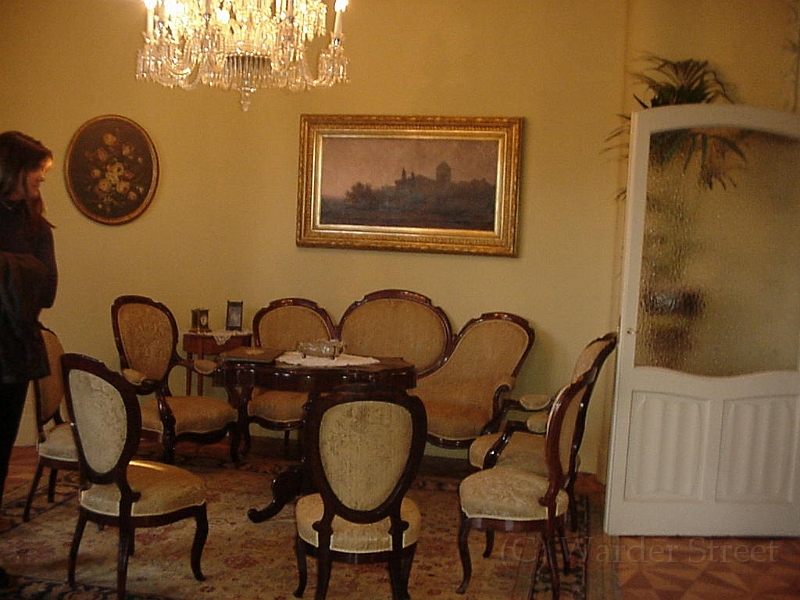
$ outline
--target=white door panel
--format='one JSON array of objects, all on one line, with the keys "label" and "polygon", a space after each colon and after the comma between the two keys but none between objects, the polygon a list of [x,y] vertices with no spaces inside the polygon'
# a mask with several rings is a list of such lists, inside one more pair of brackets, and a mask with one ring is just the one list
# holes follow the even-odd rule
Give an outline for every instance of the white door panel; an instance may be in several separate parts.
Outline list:
[{"label": "white door panel", "polygon": [[[636,112],[632,121],[625,266],[606,505],[606,531],[615,535],[800,535],[800,371],[800,118],[790,114],[738,106],[687,105]],[[721,137],[732,140],[743,153],[726,155],[727,142],[714,146]],[[701,167],[700,158],[716,152],[726,160]],[[671,165],[665,159],[664,145],[682,159]],[[731,171],[714,180],[723,167]],[[691,140],[700,142],[687,152]]]}]

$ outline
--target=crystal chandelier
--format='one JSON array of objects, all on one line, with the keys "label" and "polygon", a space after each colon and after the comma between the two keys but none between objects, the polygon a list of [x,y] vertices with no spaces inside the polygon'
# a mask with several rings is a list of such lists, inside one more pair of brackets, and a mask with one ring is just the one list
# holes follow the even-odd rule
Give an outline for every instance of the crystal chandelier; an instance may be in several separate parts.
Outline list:
[{"label": "crystal chandelier", "polygon": [[299,91],[312,87],[328,87],[347,80],[347,59],[343,48],[342,17],[349,0],[335,0],[335,21],[329,44],[319,52],[316,77],[312,74],[307,61],[308,47],[315,39],[326,35],[327,6],[324,0],[143,0],[148,12],[143,48],[138,53],[136,79],[153,81],[168,87],[191,89],[200,84],[240,91],[242,111],[248,110],[252,94],[260,88],[278,88]]}]

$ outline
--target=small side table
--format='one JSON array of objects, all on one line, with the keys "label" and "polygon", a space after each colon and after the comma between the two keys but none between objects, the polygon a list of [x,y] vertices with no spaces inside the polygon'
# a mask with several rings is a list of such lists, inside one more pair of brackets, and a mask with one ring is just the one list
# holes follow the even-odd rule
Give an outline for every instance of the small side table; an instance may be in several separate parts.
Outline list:
[{"label": "small side table", "polygon": [[[218,355],[242,346],[250,346],[252,342],[252,332],[244,330],[240,331],[222,330],[218,331],[191,331],[183,334],[183,349],[186,353],[188,359],[192,360],[195,356],[199,359],[203,359],[208,355]],[[193,371],[188,369],[186,383],[186,394],[191,396]],[[197,389],[198,395],[203,395],[203,375],[198,375]]]}]

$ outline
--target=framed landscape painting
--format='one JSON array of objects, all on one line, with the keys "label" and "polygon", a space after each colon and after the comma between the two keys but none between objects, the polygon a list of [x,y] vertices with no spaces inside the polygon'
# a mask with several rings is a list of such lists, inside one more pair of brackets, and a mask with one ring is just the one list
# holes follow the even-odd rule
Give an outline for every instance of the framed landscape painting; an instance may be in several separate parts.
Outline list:
[{"label": "framed landscape painting", "polygon": [[300,246],[516,256],[517,220],[522,120],[518,118],[480,117],[301,115],[299,185],[296,242]]}]

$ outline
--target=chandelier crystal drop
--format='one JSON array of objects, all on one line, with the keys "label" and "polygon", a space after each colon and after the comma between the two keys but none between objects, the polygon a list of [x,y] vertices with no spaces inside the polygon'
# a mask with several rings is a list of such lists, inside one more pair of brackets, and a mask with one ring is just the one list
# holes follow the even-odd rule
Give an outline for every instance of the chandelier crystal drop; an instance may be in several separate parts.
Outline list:
[{"label": "chandelier crystal drop", "polygon": [[[143,47],[138,54],[136,76],[138,80],[152,81],[168,87],[192,89],[201,84],[240,92],[242,110],[248,111],[252,94],[262,88],[279,88],[298,92],[313,87],[329,87],[341,82],[347,82],[347,58],[343,48],[342,17],[349,0],[335,0],[334,8],[335,14],[333,31],[327,29],[327,3],[322,0],[143,0],[148,13]],[[313,75],[308,64],[308,48],[315,40],[330,34],[330,42],[319,53],[317,60],[317,75]]]}]

